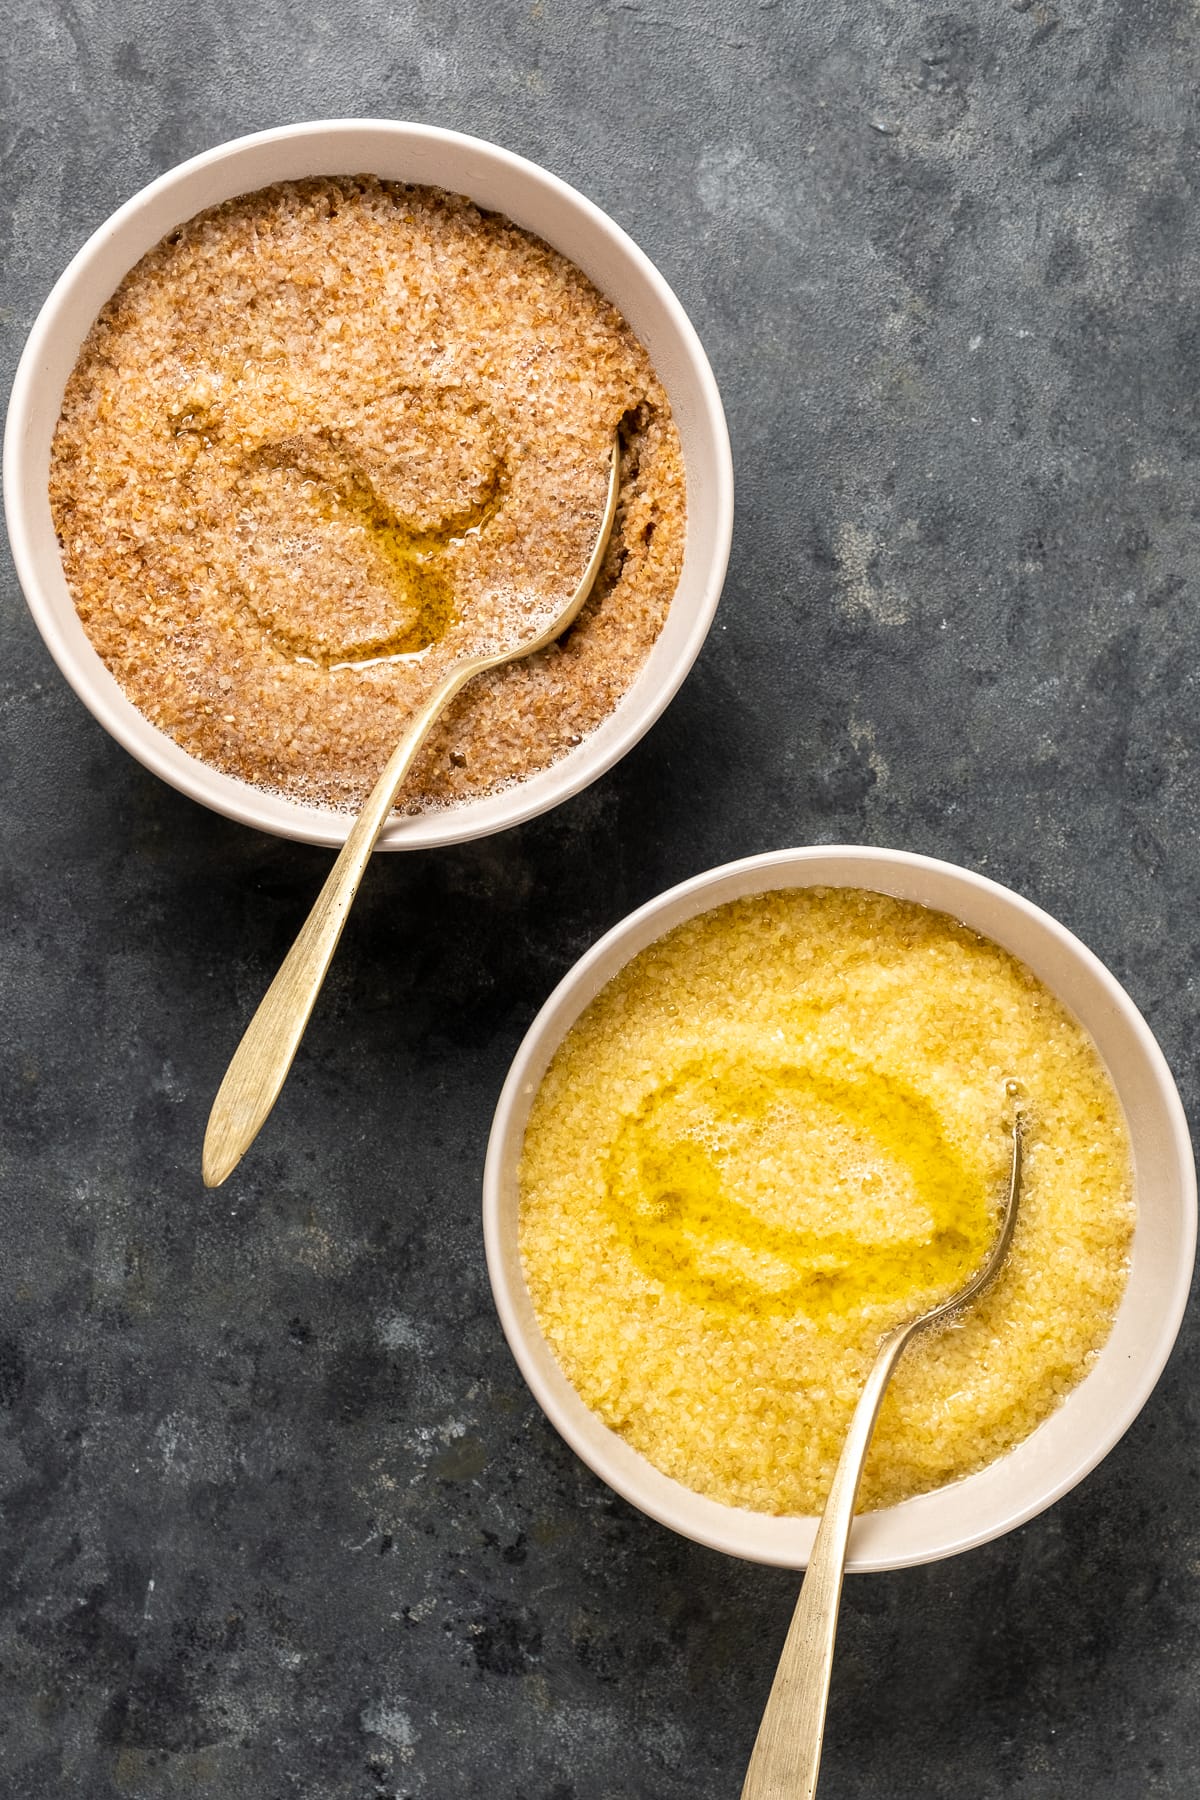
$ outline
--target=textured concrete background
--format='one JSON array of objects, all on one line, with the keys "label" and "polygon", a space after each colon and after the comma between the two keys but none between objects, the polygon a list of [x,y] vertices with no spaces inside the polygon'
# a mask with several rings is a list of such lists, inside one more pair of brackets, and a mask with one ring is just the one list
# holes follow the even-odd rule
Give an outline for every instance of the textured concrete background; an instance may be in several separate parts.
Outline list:
[{"label": "textured concrete background", "polygon": [[[198,1184],[201,1128],[227,1053],[309,903],[328,858],[213,818],[158,783],[104,736],[55,673],[4,562],[0,714],[3,856],[0,1449],[8,1538],[0,1568],[0,1793],[21,1798],[206,1795],[213,1800],[716,1800],[736,1794],[797,1584],[682,1543],[612,1498],[554,1437],[525,1392],[494,1321],[482,1260],[478,1187],[489,1112],[519,1035],[553,982],[602,929],[668,883],[728,857],[790,843],[858,839],[942,854],[1010,882],[1073,926],[1132,989],[1195,1105],[1196,696],[1200,309],[1196,111],[1200,18],[1184,0],[1018,0],[952,9],[671,0],[507,3],[9,0],[3,60],[0,355],[7,380],[38,305],[69,255],[119,201],[170,164],[227,136],[289,119],[361,113],[432,120],[492,137],[574,181],[634,234],[674,283],[706,342],[728,405],[739,484],[735,551],[718,627],[670,713],[620,768],[553,816],[481,845],[376,864],[282,1104],[244,1169],[216,1196]],[[822,1793],[852,1800],[1194,1796],[1200,1769],[1200,1539],[1196,1423],[1200,1346],[1194,1322],[1143,1417],[1098,1472],[1043,1519],[955,1562],[848,1586]]]}]

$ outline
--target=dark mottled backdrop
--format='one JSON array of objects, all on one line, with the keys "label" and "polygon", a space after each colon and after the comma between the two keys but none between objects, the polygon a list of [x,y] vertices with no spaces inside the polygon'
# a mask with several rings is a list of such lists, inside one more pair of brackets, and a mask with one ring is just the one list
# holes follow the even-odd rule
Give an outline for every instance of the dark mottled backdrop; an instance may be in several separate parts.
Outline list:
[{"label": "dark mottled backdrop", "polygon": [[[377,862],[283,1102],[243,1170],[216,1195],[198,1183],[201,1127],[230,1046],[305,911],[328,858],[213,818],[155,781],[103,735],[56,674],[2,566],[2,1464],[0,1780],[6,1800],[204,1795],[211,1800],[734,1800],[797,1583],[680,1542],[615,1499],[575,1462],[532,1405],[499,1335],[484,1274],[478,1201],[485,1130],[508,1059],[548,987],[605,927],[668,883],[726,858],[785,844],[856,839],[938,853],[1006,880],[1059,915],[1112,965],[1151,1019],[1195,1107],[1200,285],[1197,112],[1200,15],[1182,0],[1014,0],[951,8],[701,0],[458,0],[11,0],[3,29],[0,357],[9,376],[38,305],[69,255],[118,202],[175,161],[239,132],[296,118],[361,114],[430,120],[492,137],[576,182],[634,234],[674,283],[708,347],[729,409],[739,487],[733,562],[717,626],[681,697],[628,761],[556,814],[478,846]],[[1197,1331],[1193,1323],[1144,1416],[1098,1472],[1046,1517],[953,1563],[849,1584],[822,1793],[851,1800],[1193,1796],[1200,1759]]]}]

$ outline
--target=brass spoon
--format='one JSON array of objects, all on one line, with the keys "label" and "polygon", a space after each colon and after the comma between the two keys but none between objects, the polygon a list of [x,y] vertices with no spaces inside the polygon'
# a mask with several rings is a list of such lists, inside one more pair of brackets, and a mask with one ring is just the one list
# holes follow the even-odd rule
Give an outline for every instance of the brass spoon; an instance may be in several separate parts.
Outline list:
[{"label": "brass spoon", "polygon": [[591,592],[604,557],[615,516],[620,480],[620,440],[614,435],[605,512],[593,552],[574,594],[558,616],[535,637],[499,651],[465,657],[448,671],[403,735],[354,824],[298,936],[245,1031],[214,1100],[204,1139],[202,1169],[205,1186],[218,1187],[238,1164],[273,1108],[300,1042],[373,848],[421,745],[443,709],[476,674],[524,658],[550,645],[574,621]]},{"label": "brass spoon", "polygon": [[[1014,1105],[1010,1186],[1000,1229],[985,1265],[962,1290],[930,1311],[895,1328],[883,1340],[851,1420],[749,1764],[740,1800],[813,1800],[816,1791],[848,1539],[861,1475],[886,1387],[905,1348],[917,1333],[945,1320],[977,1298],[994,1280],[1007,1256],[1016,1223],[1022,1164],[1022,1120]],[[1008,1082],[1007,1095],[1016,1102],[1017,1084]]]}]

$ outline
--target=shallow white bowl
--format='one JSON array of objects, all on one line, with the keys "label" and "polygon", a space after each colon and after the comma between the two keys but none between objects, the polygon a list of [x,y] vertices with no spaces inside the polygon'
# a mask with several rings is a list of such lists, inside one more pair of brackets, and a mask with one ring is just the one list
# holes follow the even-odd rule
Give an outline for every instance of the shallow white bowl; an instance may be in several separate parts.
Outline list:
[{"label": "shallow white bowl", "polygon": [[670,287],[633,241],[594,204],[537,165],[481,140],[423,125],[370,120],[307,123],[271,130],[214,148],[163,175],[126,203],[85,244],[56,284],[34,324],[14,381],[4,443],[4,496],[8,529],[19,579],[40,632],[65,677],[102,725],[151,770],[194,799],[234,819],[289,838],[330,845],[344,841],[350,816],[284,799],[222,774],[183,751],[129,702],[86,638],[64,580],[47,494],[50,447],[67,380],[95,316],[129,269],[171,229],[213,204],[282,180],[363,173],[460,192],[535,233],[578,265],[617,307],[645,346],[669,397],[682,444],[687,479],[688,527],[682,576],[664,628],[632,690],[593,734],[558,763],[501,793],[430,815],[390,822],[379,840],[382,849],[423,848],[480,837],[531,818],[581,790],[626,753],[662,713],[694,662],[712,621],[725,573],[732,527],[733,485],[728,433],[716,384],[699,339]]},{"label": "shallow white bowl", "polygon": [[553,1425],[586,1463],[627,1500],[664,1524],[703,1544],[751,1560],[792,1568],[806,1567],[816,1529],[815,1518],[773,1517],[723,1505],[696,1494],[660,1472],[586,1407],[563,1373],[537,1325],[519,1256],[517,1166],[532,1099],[553,1054],[581,1012],[626,962],[677,924],[735,898],[772,889],[819,885],[867,888],[943,910],[1008,949],[1036,973],[1088,1030],[1109,1070],[1128,1121],[1134,1160],[1137,1218],[1129,1279],[1110,1338],[1086,1377],[1057,1411],[1017,1448],[978,1474],[919,1498],[860,1517],[852,1530],[848,1567],[860,1571],[891,1569],[932,1561],[988,1541],[1038,1514],[1080,1481],[1118,1441],[1147,1399],[1171,1351],[1187,1301],[1196,1247],[1196,1177],[1186,1119],[1171,1073],[1144,1019],[1112,975],[1070,932],[1028,901],[983,877],[931,858],[874,848],[820,847],[758,856],[700,875],[647,904],[608,933],[565,977],[536,1018],[519,1049],[501,1094],[490,1137],[484,1176],[484,1227],[489,1271],[502,1326],[526,1380]]}]

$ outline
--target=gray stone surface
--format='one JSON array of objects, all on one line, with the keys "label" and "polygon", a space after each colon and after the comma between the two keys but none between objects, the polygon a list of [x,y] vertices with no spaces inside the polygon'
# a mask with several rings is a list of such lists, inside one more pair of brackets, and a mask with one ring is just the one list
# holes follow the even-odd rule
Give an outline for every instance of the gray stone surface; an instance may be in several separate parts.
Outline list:
[{"label": "gray stone surface", "polygon": [[[679,700],[625,764],[553,816],[481,845],[376,864],[280,1110],[242,1171],[215,1196],[197,1180],[202,1122],[233,1039],[306,908],[327,858],[213,818],[155,781],[103,735],[51,667],[4,561],[0,674],[3,1336],[0,1789],[3,1795],[298,1800],[711,1800],[736,1795],[796,1583],[680,1542],[609,1495],[555,1438],[524,1390],[495,1324],[482,1261],[478,1184],[490,1110],[519,1035],[553,982],[601,930],[671,881],[735,855],[795,842],[862,839],[938,853],[1007,880],[1073,926],[1128,983],[1196,1106],[1198,251],[1197,12],[1182,0],[1033,0],[944,8],[641,0],[519,3],[11,0],[4,27],[0,351],[7,380],[38,305],[71,251],[131,191],[183,156],[245,130],[302,117],[366,114],[427,119],[491,136],[575,181],[635,235],[674,283],[709,348],[730,415],[739,483],[735,551],[718,625]],[[1043,1800],[1194,1795],[1200,1762],[1197,1332],[1193,1321],[1145,1414],[1100,1470],[1047,1516],[956,1562],[848,1585],[822,1794],[860,1800],[916,1795]]]}]

